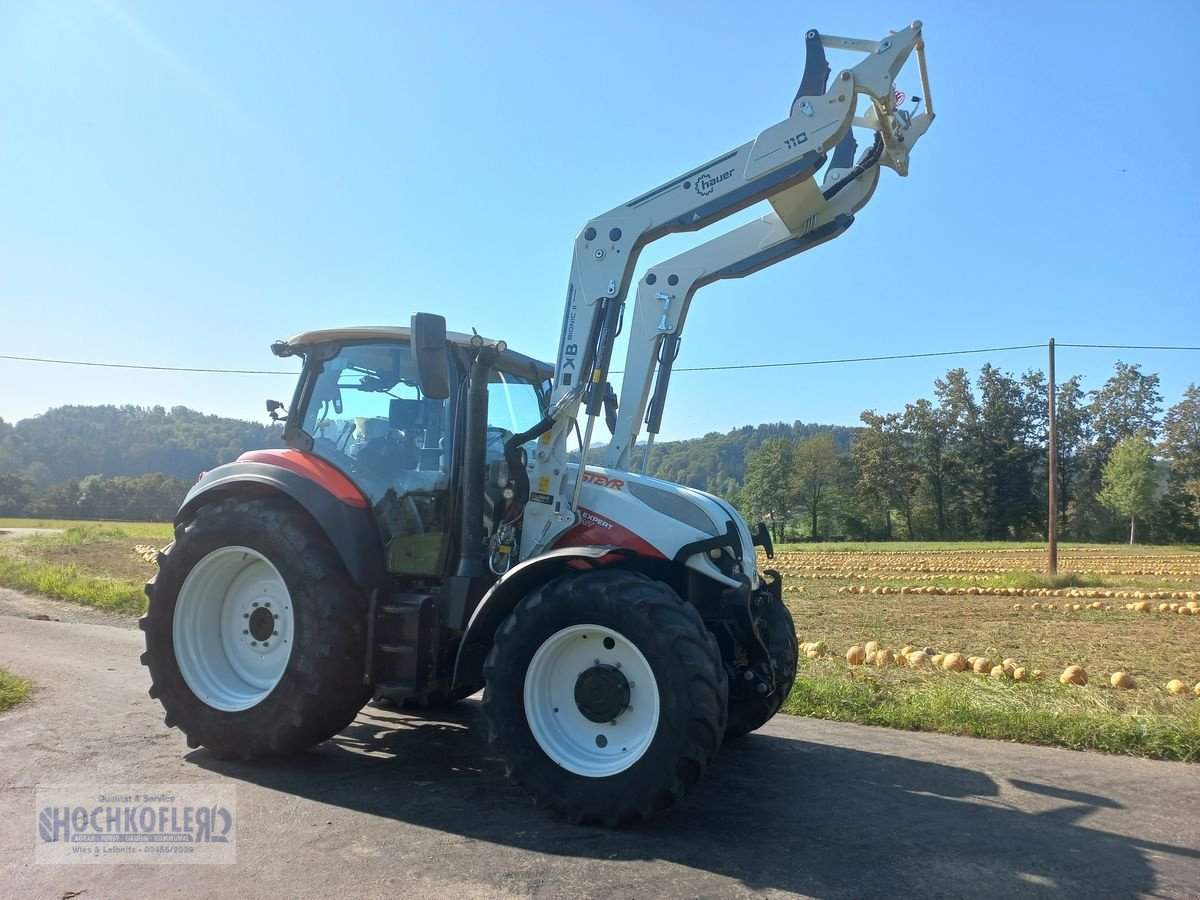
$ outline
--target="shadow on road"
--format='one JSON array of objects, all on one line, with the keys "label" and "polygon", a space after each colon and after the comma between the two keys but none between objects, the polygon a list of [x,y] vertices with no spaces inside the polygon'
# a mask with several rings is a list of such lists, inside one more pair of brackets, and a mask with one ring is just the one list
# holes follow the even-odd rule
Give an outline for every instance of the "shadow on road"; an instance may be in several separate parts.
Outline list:
[{"label": "shadow on road", "polygon": [[[190,762],[223,775],[325,803],[489,843],[560,856],[604,860],[659,860],[736,879],[752,889],[796,891],[821,897],[910,894],[955,897],[982,889],[986,895],[1099,897],[1153,892],[1156,879],[1137,842],[1082,826],[1079,820],[1098,807],[1120,807],[1110,799],[1028,782],[1012,782],[1018,788],[1062,802],[1052,810],[1034,813],[984,800],[999,796],[996,781],[969,769],[757,734],[725,748],[699,785],[675,810],[639,827],[620,831],[575,827],[532,807],[526,794],[506,781],[502,762],[490,754],[478,703],[468,701],[452,713],[425,720],[370,705],[344,733],[299,758],[268,764],[223,762],[200,750],[188,755]],[[1193,855],[1193,851],[1156,845],[1155,850]]]}]

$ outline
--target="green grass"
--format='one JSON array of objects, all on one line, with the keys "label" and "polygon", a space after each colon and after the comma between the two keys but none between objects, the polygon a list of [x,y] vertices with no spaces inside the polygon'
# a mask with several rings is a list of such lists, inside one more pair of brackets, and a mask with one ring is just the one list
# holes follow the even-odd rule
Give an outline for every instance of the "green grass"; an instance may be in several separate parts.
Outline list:
[{"label": "green grass", "polygon": [[1132,702],[1128,694],[1092,684],[1086,687],[1064,686],[1054,682],[1021,683],[960,673],[852,667],[828,659],[802,662],[794,689],[784,705],[785,713],[907,730],[936,732],[1160,759],[1200,762],[1200,702],[1191,696],[1175,697],[1160,693]]},{"label": "green grass", "polygon": [[118,552],[132,556],[132,541],[137,538],[154,539],[158,536],[130,530],[131,526],[107,524],[84,523],[69,525],[63,533],[10,540],[0,543],[0,586],[37,593],[114,612],[139,615],[145,611],[144,578],[113,577],[89,571],[74,563],[66,563],[38,558],[61,548],[115,547]]},{"label": "green grass", "polygon": [[31,682],[18,678],[0,667],[0,713],[27,699],[31,686]]}]

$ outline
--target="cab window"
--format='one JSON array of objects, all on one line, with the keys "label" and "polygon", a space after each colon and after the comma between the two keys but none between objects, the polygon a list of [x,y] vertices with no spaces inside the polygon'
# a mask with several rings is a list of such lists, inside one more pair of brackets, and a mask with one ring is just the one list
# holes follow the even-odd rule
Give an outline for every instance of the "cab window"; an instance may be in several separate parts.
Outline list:
[{"label": "cab window", "polygon": [[372,503],[382,531],[389,571],[440,575],[447,550],[452,429],[448,401],[426,399],[418,389],[415,363],[407,343],[346,345],[323,364],[316,375],[304,421],[304,431],[313,438],[313,452],[348,474]]}]

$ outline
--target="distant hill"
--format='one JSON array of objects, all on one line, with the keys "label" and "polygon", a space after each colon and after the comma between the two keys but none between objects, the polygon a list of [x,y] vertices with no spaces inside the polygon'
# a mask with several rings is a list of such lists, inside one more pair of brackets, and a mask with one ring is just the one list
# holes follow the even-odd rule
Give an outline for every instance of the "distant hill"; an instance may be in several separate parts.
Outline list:
[{"label": "distant hill", "polygon": [[55,408],[43,414],[11,424],[0,419],[0,474],[20,474],[41,486],[94,475],[113,477],[159,473],[193,482],[200,472],[232,460],[245,451],[280,446],[281,427],[210,415],[180,406],[167,410],[162,407],[72,405]]},{"label": "distant hill", "polygon": [[[94,475],[135,477],[154,472],[192,482],[200,472],[229,461],[249,450],[280,446],[280,427],[205,414],[185,407],[89,406],[72,405],[55,408],[43,414],[11,424],[0,419],[0,474],[19,474],[41,486]],[[652,451],[649,470],[652,475],[730,497],[743,482],[746,457],[773,436],[799,441],[825,429],[831,432],[840,451],[846,452],[857,429],[800,422],[789,424],[783,422],[741,427],[725,433],[713,432],[698,438],[657,443]],[[641,444],[634,454],[634,466],[640,466]],[[601,460],[598,448],[590,456],[592,463]]]}]

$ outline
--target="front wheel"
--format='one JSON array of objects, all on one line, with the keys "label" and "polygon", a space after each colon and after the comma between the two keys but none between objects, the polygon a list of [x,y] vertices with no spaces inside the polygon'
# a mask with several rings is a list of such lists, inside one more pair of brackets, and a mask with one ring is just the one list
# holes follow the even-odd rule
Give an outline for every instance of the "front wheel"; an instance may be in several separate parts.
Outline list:
[{"label": "front wheel", "polygon": [[641,820],[673,804],[696,782],[717,751],[725,729],[727,685],[716,642],[695,611],[666,585],[633,571],[603,570],[560,576],[527,596],[499,629],[485,666],[484,710],[490,725],[490,742],[504,757],[509,777],[532,795],[536,803],[564,814],[573,823],[599,822],[611,826]]},{"label": "front wheel", "polygon": [[775,690],[768,695],[731,696],[725,741],[734,740],[760,728],[779,711],[791,690],[795,680],[798,655],[798,645],[793,619],[790,612],[781,599],[771,599],[754,624],[769,653],[776,684]]}]

